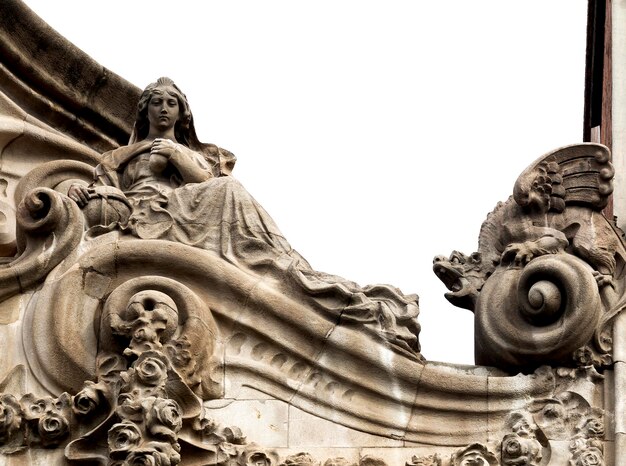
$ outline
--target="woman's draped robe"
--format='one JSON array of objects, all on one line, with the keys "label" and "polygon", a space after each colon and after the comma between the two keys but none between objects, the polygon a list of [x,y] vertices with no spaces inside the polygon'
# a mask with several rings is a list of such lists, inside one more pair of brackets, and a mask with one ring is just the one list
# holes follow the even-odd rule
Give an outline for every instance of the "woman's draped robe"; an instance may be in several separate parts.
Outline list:
[{"label": "woman's draped robe", "polygon": [[[376,337],[386,340],[393,346],[421,357],[418,336],[420,327],[417,321],[419,311],[417,295],[403,295],[398,289],[388,285],[361,286],[337,276],[315,271],[289,244],[271,218],[237,180],[230,176],[214,176],[202,183],[183,183],[179,174],[171,165],[160,175],[150,169],[150,141],[142,141],[105,153],[96,171],[95,185],[113,186],[123,192],[132,206],[133,211],[127,225],[121,225],[122,229],[144,239],[160,239],[177,242],[209,251],[245,271],[259,276],[272,277],[286,294],[309,303],[339,324],[361,326]],[[211,174],[211,167],[200,153],[184,147],[183,152],[200,168]]]}]

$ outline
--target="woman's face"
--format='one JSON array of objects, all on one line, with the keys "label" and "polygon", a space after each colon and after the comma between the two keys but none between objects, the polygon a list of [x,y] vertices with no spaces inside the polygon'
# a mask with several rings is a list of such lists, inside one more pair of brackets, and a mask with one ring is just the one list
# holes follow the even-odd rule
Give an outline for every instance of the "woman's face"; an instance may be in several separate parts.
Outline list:
[{"label": "woman's face", "polygon": [[158,130],[162,132],[166,132],[174,127],[180,116],[180,111],[178,99],[175,94],[167,87],[158,87],[152,94],[148,104],[148,110],[147,114],[150,127]]}]

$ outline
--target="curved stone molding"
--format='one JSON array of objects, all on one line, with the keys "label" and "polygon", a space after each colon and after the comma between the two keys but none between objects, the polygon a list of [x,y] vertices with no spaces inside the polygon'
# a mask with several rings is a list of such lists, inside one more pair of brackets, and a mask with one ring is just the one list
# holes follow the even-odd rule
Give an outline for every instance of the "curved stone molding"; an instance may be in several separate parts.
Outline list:
[{"label": "curved stone molding", "polygon": [[[53,392],[80,390],[84,381],[96,378],[97,340],[92,322],[100,316],[98,303],[109,296],[102,316],[96,328],[111,320],[109,308],[118,308],[138,291],[149,288],[174,297],[173,289],[189,289],[203,302],[187,308],[198,317],[210,309],[217,326],[218,344],[224,347],[225,398],[237,397],[237,387],[250,386],[318,415],[357,429],[384,436],[395,435],[413,441],[467,443],[477,436],[476,420],[487,429],[487,419],[504,419],[512,406],[525,406],[527,396],[547,396],[554,388],[554,377],[548,372],[510,378],[480,370],[474,374],[465,369],[423,363],[381,340],[377,342],[351,324],[338,324],[316,310],[276,291],[263,280],[240,270],[209,253],[171,242],[144,240],[125,241],[97,245],[82,255],[78,267],[69,268],[60,276],[50,275],[37,300],[28,308],[24,339],[30,364],[41,383]],[[441,410],[455,412],[455,419],[448,422],[437,420]],[[195,300],[174,298],[180,312]],[[105,348],[114,337],[103,332],[100,347]],[[170,278],[153,278],[167,271]],[[66,289],[82,290],[68,296]]]},{"label": "curved stone molding", "polygon": [[[278,287],[274,276],[260,274],[227,261],[214,253],[171,241],[138,239],[114,230],[83,242],[73,256],[84,230],[79,209],[68,198],[46,187],[29,192],[18,211],[21,233],[27,239],[24,253],[13,265],[27,264],[31,255],[45,261],[55,247],[64,252],[65,262],[50,262],[45,281],[26,308],[22,328],[23,351],[33,376],[43,389],[55,394],[74,393],[70,410],[57,399],[48,400],[32,394],[20,400],[3,397],[10,420],[4,431],[4,452],[13,454],[23,448],[62,447],[72,461],[116,464],[148,458],[175,466],[183,456],[225,465],[231,460],[264,462],[275,466],[279,460],[276,454],[246,442],[244,434],[234,428],[217,426],[210,415],[222,399],[237,400],[240,391],[249,388],[337,424],[383,437],[447,448],[450,461],[463,462],[479,460],[490,466],[495,455],[504,464],[514,464],[521,458],[535,466],[552,454],[552,446],[537,419],[529,420],[528,399],[552,400],[558,385],[552,370],[545,368],[528,375],[509,377],[494,369],[456,367],[427,362],[379,333],[369,330],[357,314],[342,320],[308,298],[307,289]],[[611,302],[602,289],[593,268],[579,257],[565,252],[556,237],[540,247],[557,247],[553,252],[528,259],[523,267],[514,265],[496,270],[487,281],[476,303],[476,315],[485,317],[489,331],[493,333],[493,309],[509,308],[508,302],[521,303],[516,320],[545,329],[564,319],[579,318],[578,325],[594,329],[599,315],[568,306],[583,301],[598,309]],[[602,436],[574,433],[570,450],[571,462],[601,452]],[[29,412],[32,401],[52,417],[51,406],[65,410],[50,422],[62,430],[50,440],[41,436],[40,418]],[[414,464],[437,463],[435,454],[415,456]],[[365,455],[359,464],[382,465],[386,462]],[[547,335],[544,346],[563,344],[563,340]],[[492,290],[490,286],[511,278],[513,285]],[[308,459],[307,455],[290,456],[285,463]],[[512,257],[524,248],[506,249]],[[501,348],[500,357],[517,349]],[[524,413],[513,420],[512,410]],[[26,277],[28,269],[15,269]],[[494,425],[501,426],[494,439]],[[517,352],[515,358],[530,358]]]},{"label": "curved stone molding", "polygon": [[30,192],[18,207],[17,213],[18,233],[18,244],[23,244],[20,256],[15,260],[0,269],[0,299],[4,299],[24,290],[39,282],[77,247],[81,239],[83,230],[82,221],[82,215],[76,205],[65,196],[46,188],[40,188]]},{"label": "curved stone molding", "polygon": [[[3,83],[3,90],[27,112],[58,130],[73,137],[99,152],[107,150],[127,141],[140,92],[138,88],[102,66],[57,33],[19,0],[2,1],[0,12],[0,79]],[[42,43],[45,48],[42,54]]]},{"label": "curved stone molding", "polygon": [[93,166],[81,161],[67,160],[58,160],[41,164],[26,174],[18,183],[15,192],[14,199],[16,206],[23,200],[27,193],[37,188],[43,188],[56,189],[60,184],[66,188],[58,191],[64,194],[68,191],[66,184],[69,180],[75,181],[80,180],[86,183],[92,182],[93,176]]}]

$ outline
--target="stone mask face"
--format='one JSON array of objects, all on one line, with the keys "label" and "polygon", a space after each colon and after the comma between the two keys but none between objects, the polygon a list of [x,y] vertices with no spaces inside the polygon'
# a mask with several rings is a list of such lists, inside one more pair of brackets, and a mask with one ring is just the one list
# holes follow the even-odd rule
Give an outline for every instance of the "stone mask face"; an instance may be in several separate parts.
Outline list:
[{"label": "stone mask face", "polygon": [[171,298],[160,292],[151,290],[140,292],[131,297],[126,308],[112,315],[111,322],[111,327],[114,333],[130,338],[130,343],[125,351],[128,355],[133,354],[138,355],[145,351],[160,349],[164,343],[170,340],[178,326],[178,313],[176,305]]}]

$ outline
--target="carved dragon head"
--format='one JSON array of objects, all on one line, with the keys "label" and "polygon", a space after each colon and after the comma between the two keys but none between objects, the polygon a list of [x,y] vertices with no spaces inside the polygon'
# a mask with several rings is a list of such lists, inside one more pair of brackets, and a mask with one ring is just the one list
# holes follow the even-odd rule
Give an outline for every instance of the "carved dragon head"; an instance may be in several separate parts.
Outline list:
[{"label": "carved dragon head", "polygon": [[433,271],[450,291],[444,295],[452,305],[473,311],[476,300],[485,280],[485,276],[481,268],[482,261],[480,253],[475,252],[468,256],[458,251],[453,251],[449,257],[441,256],[436,256],[433,261]]}]

